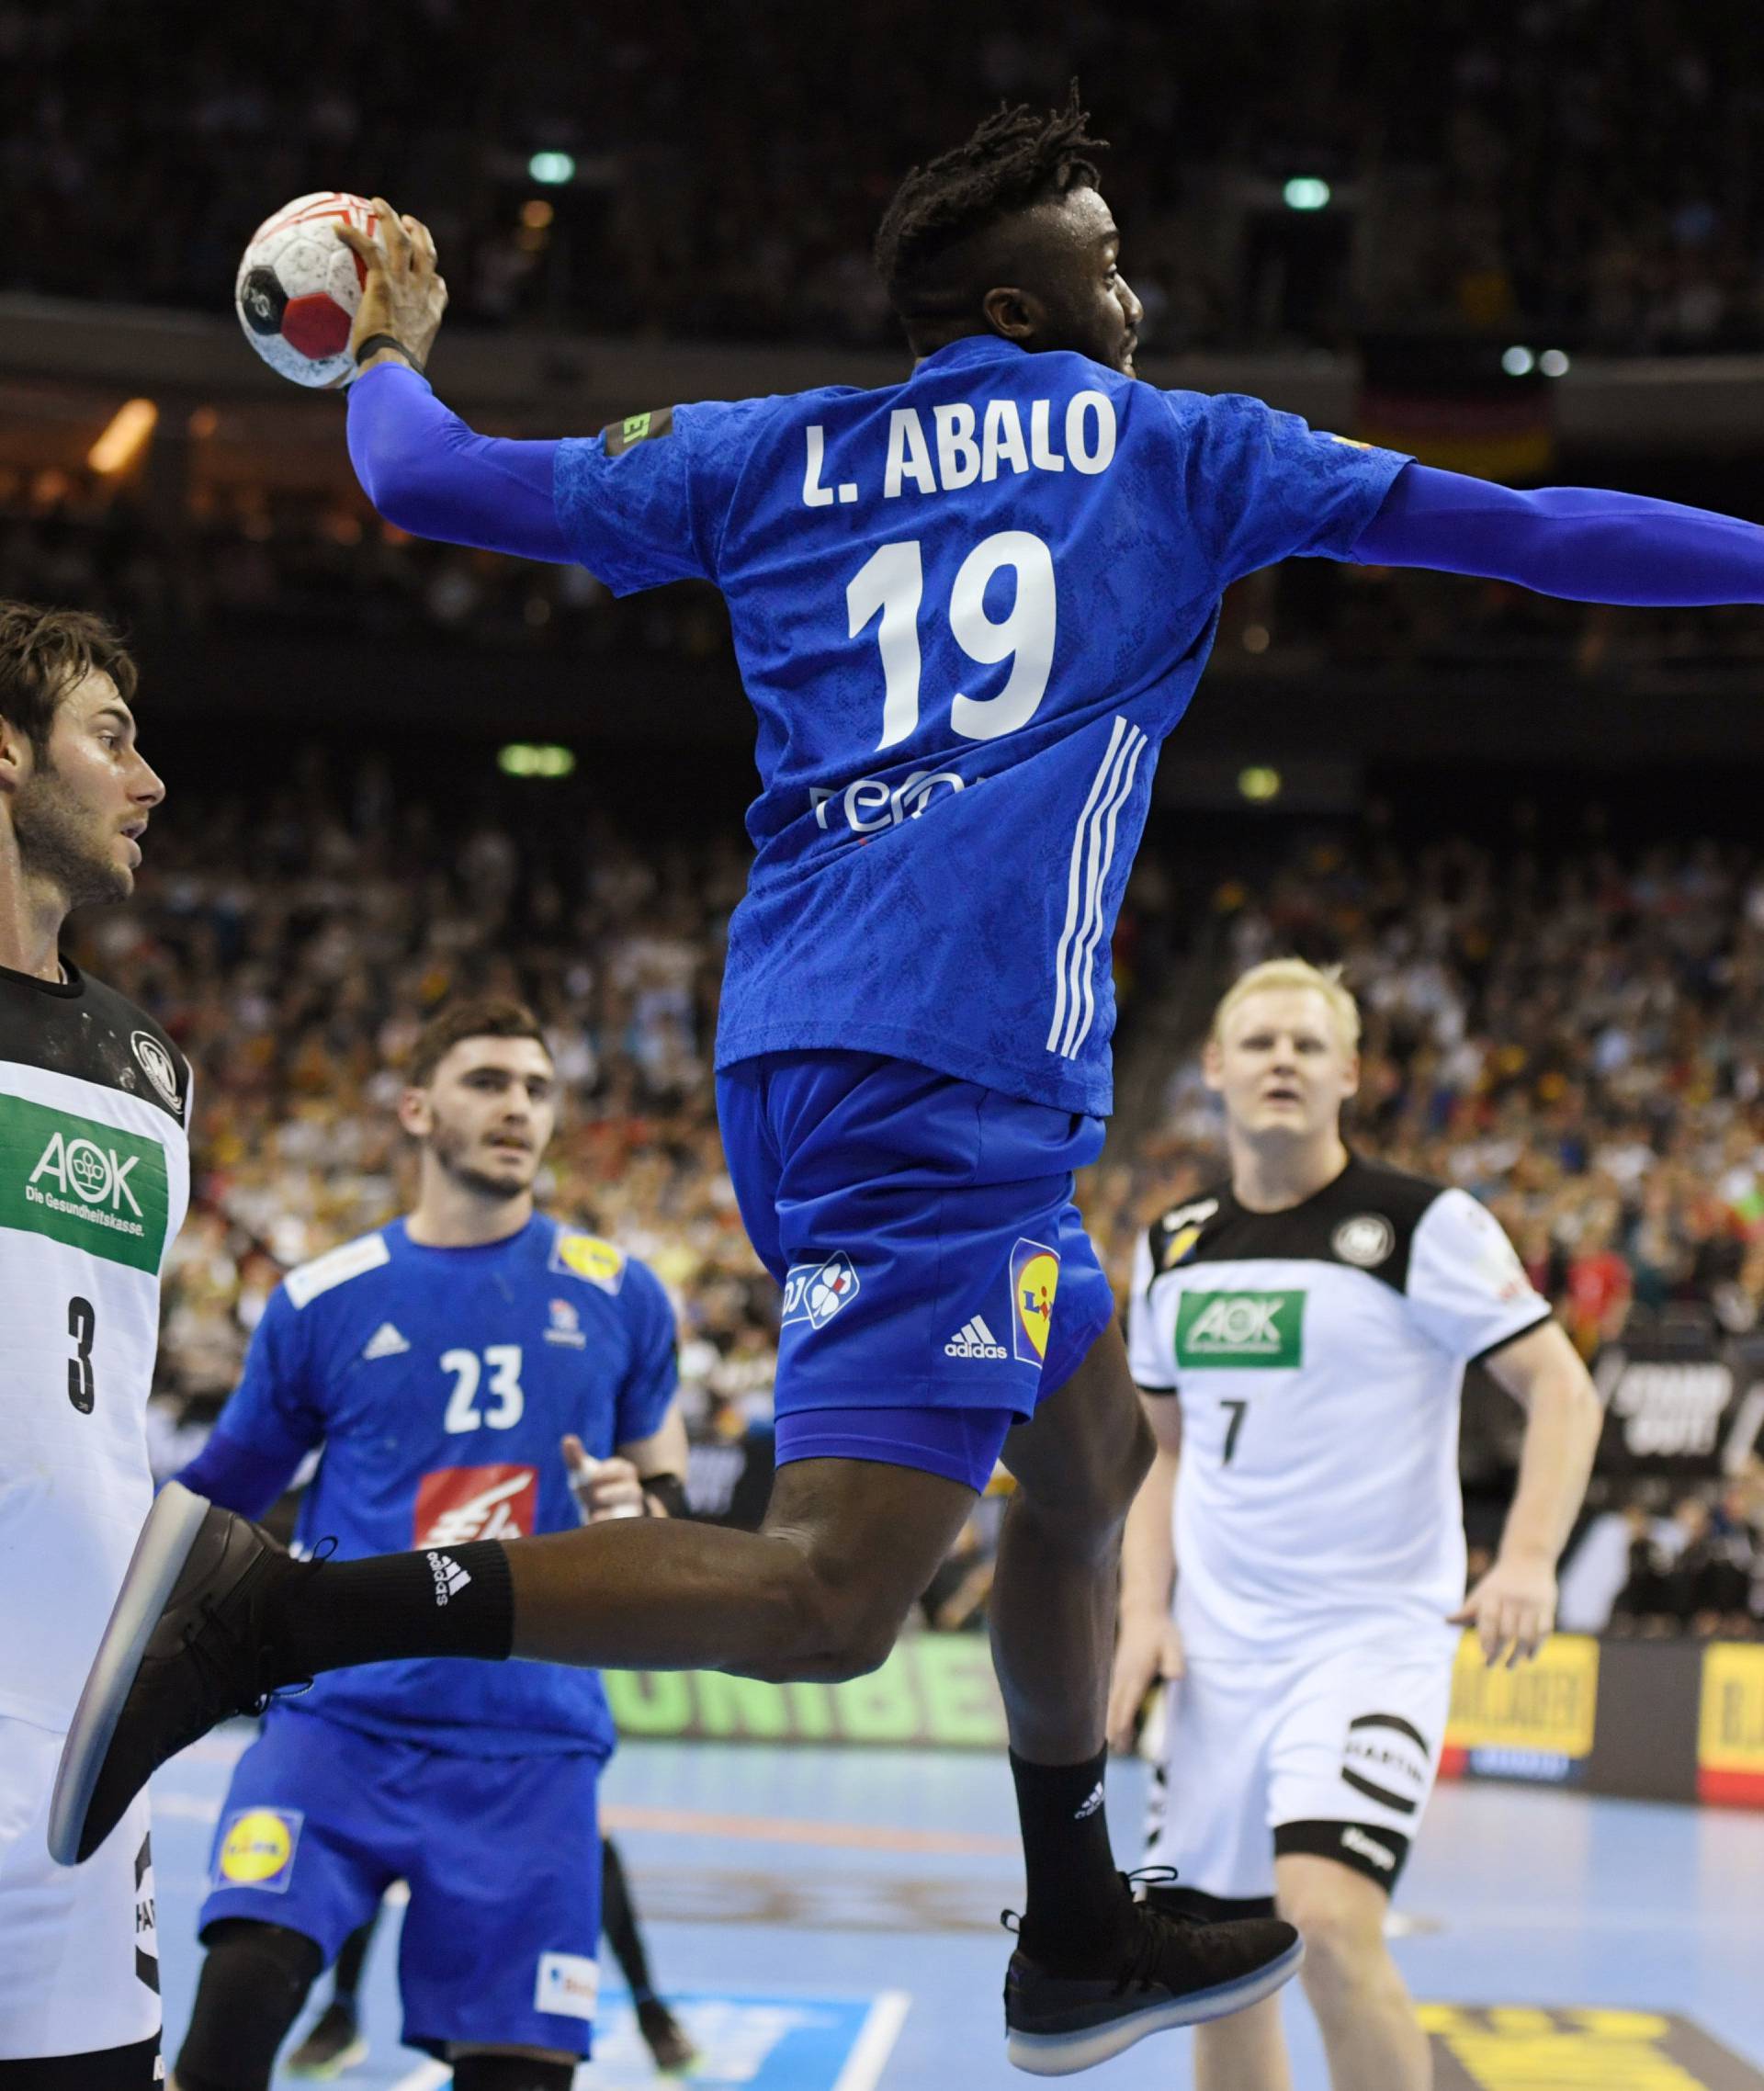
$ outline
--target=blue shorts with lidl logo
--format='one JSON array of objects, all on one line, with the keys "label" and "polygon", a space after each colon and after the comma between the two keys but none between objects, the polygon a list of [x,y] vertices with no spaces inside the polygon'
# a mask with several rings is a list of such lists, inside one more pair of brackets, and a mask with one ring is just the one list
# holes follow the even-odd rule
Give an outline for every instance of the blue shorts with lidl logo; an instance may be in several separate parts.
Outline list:
[{"label": "blue shorts with lidl logo", "polygon": [[1073,1173],[1101,1152],[1103,1122],[1011,1097],[912,1063],[863,1053],[824,1050],[768,1055],[728,1067],[718,1074],[718,1117],[737,1202],[754,1249],[785,1291],[775,1396],[778,1463],[825,1456],[875,1460],[925,1469],[983,1489],[1009,1430],[1064,1384],[1116,1312],[1110,1287],[1073,1202]]},{"label": "blue shorts with lidl logo", "polygon": [[596,1797],[600,1760],[591,1753],[490,1758],[451,1755],[370,1735],[293,1707],[274,1706],[258,1739],[238,1761],[215,1837],[201,1929],[231,1917],[277,1924],[313,1938],[330,1964],[345,1938],[372,1915],[394,1881],[409,1884],[399,1964],[406,2044],[440,2052],[451,2041],[540,2048],[588,2055],[598,1985],[601,1871]]}]

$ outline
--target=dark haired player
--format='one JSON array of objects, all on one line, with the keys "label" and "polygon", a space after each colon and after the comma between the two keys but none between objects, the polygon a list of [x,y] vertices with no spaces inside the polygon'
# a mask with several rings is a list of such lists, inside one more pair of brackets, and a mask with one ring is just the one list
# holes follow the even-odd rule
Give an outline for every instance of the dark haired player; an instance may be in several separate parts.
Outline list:
[{"label": "dark haired player", "polygon": [[[341,1558],[414,1544],[448,1606],[469,1599],[469,1542],[577,1529],[582,1519],[679,1505],[686,1441],[676,1409],[674,1320],[659,1281],[614,1246],[536,1213],[534,1186],[558,1116],[555,1070],[537,1020],[519,1004],[481,999],[444,1009],[416,1041],[398,1115],[419,1148],[418,1198],[408,1215],[292,1271],[272,1296],[254,1336],[242,1383],[182,1483],[239,1510],[262,1515],[313,1448],[324,1455],[300,1506],[298,1552],[332,1539]],[[267,2091],[276,2053],[316,1978],[400,1878],[410,1885],[399,1964],[406,2043],[451,2057],[458,2091],[566,2091],[591,2043],[601,1931],[596,1782],[616,1740],[600,1679],[593,1669],[413,1661],[325,1674],[306,1697],[269,1708],[260,1737],[238,1762],[218,1830],[200,1933],[208,1951],[175,2079],[182,2091]]]},{"label": "dark haired player", "polygon": [[60,956],[62,924],[74,907],[128,899],[141,855],[141,838],[164,788],[135,744],[133,663],[112,631],[94,616],[0,600],[0,2087],[19,2091],[142,2091],[158,2081],[161,2019],[147,1799],[141,1795],[77,1871],[52,1866],[45,1843],[56,1757],[152,1495],[144,1423],[156,1349],[161,1269],[187,1204],[189,1069],[165,1033],[140,1010]]},{"label": "dark haired player", "polygon": [[619,593],[695,576],[721,587],[759,732],[752,880],[732,927],[718,1050],[720,1121],[746,1226],[786,1293],[775,1498],[760,1534],[636,1522],[473,1554],[471,1600],[436,1609],[420,1559],[290,1565],[247,1528],[191,1498],[162,1498],[65,1768],[57,1848],[81,1850],[164,1755],[244,1699],[333,1667],[428,1651],[836,1678],[879,1663],[1001,1452],[1020,1484],[1005,1523],[990,1618],[1024,1838],[1029,1896],[1005,2001],[1012,2060],[1049,2074],[1087,2067],[1158,2028],[1224,2015],[1264,1996],[1297,1966],[1297,1936],[1275,1920],[1191,1928],[1130,1900],[1113,1866],[1102,1804],[1104,1701],[1121,1529],[1150,1452],[1103,1274],[1070,1200],[1072,1170],[1096,1156],[1111,1102],[1109,936],[1148,807],[1157,750],[1193,695],[1231,581],[1295,553],[1466,571],[1602,601],[1764,601],[1764,532],[1721,517],[1601,492],[1513,493],[1319,434],[1251,399],[1161,391],[1133,376],[1138,306],[1076,99],[1049,116],[1007,108],[903,182],[879,229],[876,258],[917,360],[903,384],[639,413],[595,439],[504,443],[474,435],[418,376],[446,304],[428,232],[388,213],[358,317],[348,438],[360,478],[382,514],[413,533],[588,567]]}]

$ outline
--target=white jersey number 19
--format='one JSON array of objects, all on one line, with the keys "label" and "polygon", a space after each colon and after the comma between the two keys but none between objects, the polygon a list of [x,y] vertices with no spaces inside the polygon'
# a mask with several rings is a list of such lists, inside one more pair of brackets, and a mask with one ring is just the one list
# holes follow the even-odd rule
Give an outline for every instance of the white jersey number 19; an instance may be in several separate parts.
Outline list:
[{"label": "white jersey number 19", "polygon": [[[952,700],[951,721],[955,732],[970,740],[994,740],[1020,729],[1034,716],[1045,695],[1053,662],[1057,625],[1057,590],[1052,554],[1046,543],[1028,531],[1010,530],[987,537],[966,557],[954,580],[948,615],[952,633],[962,651],[984,666],[1012,661],[1004,688],[993,698],[974,699],[958,693]],[[885,544],[873,554],[847,586],[849,636],[855,639],[879,614],[878,641],[884,673],[885,697],[879,752],[908,740],[919,724],[922,662],[918,620],[923,594],[922,559],[919,540]],[[996,622],[987,612],[987,586],[1007,567],[1014,573],[1015,597],[1009,614]]]}]

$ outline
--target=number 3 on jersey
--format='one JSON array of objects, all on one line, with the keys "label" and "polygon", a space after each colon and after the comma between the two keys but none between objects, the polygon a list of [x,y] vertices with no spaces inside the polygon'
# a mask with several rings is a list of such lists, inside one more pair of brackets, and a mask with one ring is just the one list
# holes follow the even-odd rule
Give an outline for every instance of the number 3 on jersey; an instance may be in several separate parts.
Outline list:
[{"label": "number 3 on jersey", "polygon": [[[441,1369],[454,1377],[454,1387],[447,1407],[444,1428],[449,1433],[466,1433],[482,1427],[505,1430],[515,1426],[524,1412],[524,1392],[519,1380],[523,1352],[519,1345],[492,1345],[486,1348],[481,1360],[477,1352],[463,1349],[449,1350],[439,1361]],[[477,1397],[485,1369],[489,1372],[487,1390],[496,1405],[481,1410],[477,1407]]]},{"label": "number 3 on jersey", "polygon": [[[964,653],[983,665],[1012,662],[1004,688],[994,698],[974,699],[958,693],[952,701],[951,720],[955,732],[970,740],[995,740],[1027,724],[1044,699],[1052,667],[1057,627],[1057,590],[1052,556],[1046,542],[1026,531],[1010,530],[988,537],[964,559],[953,583],[948,613],[951,632]],[[885,697],[879,752],[907,740],[919,724],[922,666],[919,617],[923,593],[923,568],[919,540],[885,544],[862,566],[846,589],[850,637],[856,639],[879,614],[878,641],[884,674]],[[989,582],[1008,567],[1013,571],[1016,596],[1007,616],[996,621],[988,614],[985,598]]]}]

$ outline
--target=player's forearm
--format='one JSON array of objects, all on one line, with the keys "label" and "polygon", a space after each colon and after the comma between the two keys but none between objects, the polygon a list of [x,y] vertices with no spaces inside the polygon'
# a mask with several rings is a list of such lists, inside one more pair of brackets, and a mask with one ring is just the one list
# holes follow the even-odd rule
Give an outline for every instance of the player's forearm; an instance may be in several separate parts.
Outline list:
[{"label": "player's forearm", "polygon": [[427,382],[406,366],[390,362],[368,370],[349,390],[347,437],[350,456],[362,489],[382,517],[415,536],[557,563],[573,563],[555,512],[551,484],[557,444],[488,437],[478,435],[435,398]]},{"label": "player's forearm", "polygon": [[1123,1540],[1120,1604],[1121,1616],[1168,1616],[1174,1584],[1175,1565],[1172,1517],[1178,1455],[1160,1447],[1129,1513]]},{"label": "player's forearm", "polygon": [[303,1454],[297,1451],[290,1453],[272,1452],[245,1441],[218,1428],[199,1452],[174,1477],[184,1486],[227,1509],[254,1520],[259,1520],[287,1489]]},{"label": "player's forearm", "polygon": [[1729,516],[1642,496],[1583,488],[1555,488],[1525,492],[1411,463],[1400,475],[1353,548],[1358,563],[1416,567],[1511,582],[1543,593],[1588,602],[1637,605],[1698,605],[1764,602],[1764,528]]},{"label": "player's forearm", "polygon": [[1566,1543],[1585,1495],[1602,1426],[1602,1411],[1598,1396],[1582,1369],[1553,1371],[1532,1386],[1517,1488],[1502,1536],[1501,1554],[1510,1556],[1522,1555],[1555,1565]]}]

